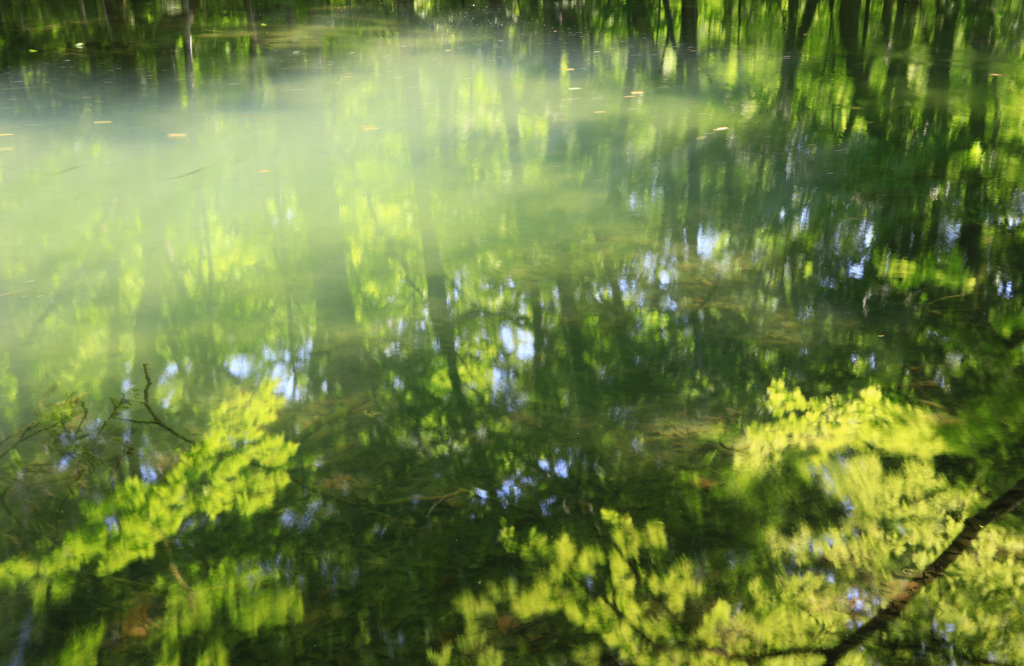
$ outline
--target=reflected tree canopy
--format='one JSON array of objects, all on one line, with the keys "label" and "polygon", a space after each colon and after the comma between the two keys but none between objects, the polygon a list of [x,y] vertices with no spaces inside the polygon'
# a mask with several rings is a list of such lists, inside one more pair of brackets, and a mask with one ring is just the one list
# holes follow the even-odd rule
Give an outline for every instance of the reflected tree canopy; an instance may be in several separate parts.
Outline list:
[{"label": "reflected tree canopy", "polygon": [[0,649],[10,663],[769,663],[1024,663],[1020,592],[1024,333],[1022,2],[713,1],[322,4],[283,2],[82,3],[52,0],[0,6],[0,520]]}]

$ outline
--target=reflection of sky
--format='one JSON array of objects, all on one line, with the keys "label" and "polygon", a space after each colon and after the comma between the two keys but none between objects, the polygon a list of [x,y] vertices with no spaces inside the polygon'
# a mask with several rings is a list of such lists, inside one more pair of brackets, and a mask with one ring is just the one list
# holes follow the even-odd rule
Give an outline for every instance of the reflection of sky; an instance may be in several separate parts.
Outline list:
[{"label": "reflection of sky", "polygon": [[697,249],[698,255],[703,259],[707,260],[713,258],[713,252],[716,244],[720,236],[718,232],[712,231],[703,226],[698,230]]},{"label": "reflection of sky", "polygon": [[944,639],[949,640],[953,637],[950,636],[956,631],[957,626],[955,623],[947,622],[942,623],[941,628],[938,620],[933,620],[933,631],[941,635]]},{"label": "reflection of sky", "polygon": [[455,271],[452,276],[452,284],[451,293],[447,296],[446,301],[447,305],[450,307],[461,298],[463,287],[463,283],[466,277],[466,271]]},{"label": "reflection of sky", "polygon": [[17,647],[8,662],[9,666],[24,666],[25,662],[25,656],[32,636],[33,620],[34,616],[30,609],[26,614],[24,619],[20,627]]},{"label": "reflection of sky", "polygon": [[950,247],[955,246],[961,234],[961,227],[959,222],[943,218],[940,224],[940,228],[943,238],[949,248]]},{"label": "reflection of sky", "polygon": [[496,366],[492,368],[491,389],[494,403],[503,402],[514,405],[520,405],[526,402],[526,394],[520,391],[517,397],[516,385],[514,381],[514,371],[506,368]]},{"label": "reflection of sky", "polygon": [[228,358],[227,365],[228,371],[234,376],[241,379],[246,379],[250,376],[252,368],[252,364],[246,355],[242,354],[234,354]]},{"label": "reflection of sky", "polygon": [[873,223],[865,221],[860,224],[860,233],[862,237],[862,249],[864,254],[858,262],[851,265],[848,269],[848,276],[855,279],[861,279],[863,276],[865,263],[869,257],[869,254],[873,240]]},{"label": "reflection of sky", "polygon": [[[516,502],[522,497],[523,487],[535,484],[534,478],[517,474],[516,476],[505,480],[496,492],[497,497],[503,506],[507,507],[511,504]],[[537,462],[538,467],[544,472],[563,478],[569,478],[570,461],[565,458],[556,458],[552,461],[541,457]],[[551,507],[559,500],[556,495],[539,501],[539,507],[543,515],[550,515]],[[476,492],[479,498],[485,501],[489,493],[478,488]]]},{"label": "reflection of sky", "polygon": [[497,491],[497,497],[501,500],[503,505],[508,506],[510,500],[514,501],[521,497],[522,491],[516,479],[506,479]]},{"label": "reflection of sky", "polygon": [[809,226],[809,218],[810,212],[808,207],[804,207],[801,211],[798,223],[797,225],[800,231],[805,231]]},{"label": "reflection of sky", "polygon": [[625,294],[630,295],[638,300],[638,304],[642,305],[643,301],[642,294],[638,293],[634,293],[631,285],[629,281],[624,278],[620,278],[619,283],[620,290]]},{"label": "reflection of sky", "polygon": [[270,347],[263,347],[260,359],[255,362],[251,354],[239,353],[230,355],[225,362],[225,367],[232,376],[241,379],[269,379],[273,381],[275,393],[289,399],[299,399],[304,391],[298,386],[296,372],[300,367],[307,364],[312,348],[312,340],[307,340],[299,349],[296,356],[289,350],[278,351]]},{"label": "reflection of sky", "polygon": [[559,458],[555,460],[554,464],[543,458],[538,461],[538,465],[543,471],[552,472],[556,475],[562,478],[568,478],[569,470],[569,465],[567,460]]},{"label": "reflection of sky", "polygon": [[521,361],[528,361],[534,357],[534,337],[532,332],[523,328],[503,325],[499,332],[501,351],[491,371],[491,390],[495,400],[501,400],[511,404],[523,404],[527,399],[527,395],[516,387],[516,370],[505,366],[504,361],[509,355],[513,355]]},{"label": "reflection of sky", "polygon": [[847,595],[848,604],[851,609],[856,612],[860,612],[864,611],[865,607],[864,601],[861,598],[859,589],[855,587],[850,589]]},{"label": "reflection of sky", "polygon": [[512,351],[521,361],[528,361],[533,357],[534,351],[534,337],[532,332],[522,328],[503,325],[500,330],[500,335],[503,348],[507,351]]},{"label": "reflection of sky", "polygon": [[144,481],[151,484],[156,483],[159,479],[159,475],[155,468],[148,464],[141,464],[139,469],[140,475]]},{"label": "reflection of sky", "polygon": [[872,370],[876,369],[876,361],[874,352],[863,357],[856,353],[851,353],[851,364],[856,365],[862,361],[868,364],[868,365]]},{"label": "reflection of sky", "polygon": [[314,499],[301,515],[297,514],[294,510],[290,508],[283,511],[280,517],[280,521],[283,526],[295,529],[302,532],[311,526],[318,511],[321,507],[321,502]]},{"label": "reflection of sky", "polygon": [[124,394],[130,391],[132,387],[131,374],[133,365],[131,361],[125,362],[125,378],[122,380],[121,389]]}]

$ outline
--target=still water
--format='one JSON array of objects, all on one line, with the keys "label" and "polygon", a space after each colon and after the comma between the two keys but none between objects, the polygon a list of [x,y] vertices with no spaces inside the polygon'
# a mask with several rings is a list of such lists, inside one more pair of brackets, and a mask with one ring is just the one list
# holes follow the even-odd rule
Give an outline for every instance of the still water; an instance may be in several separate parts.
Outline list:
[{"label": "still water", "polygon": [[[206,6],[191,20],[166,3],[120,27],[132,39],[80,42],[78,21],[7,42],[0,91],[0,557],[2,663],[865,663],[1024,663],[1021,519],[995,500],[1020,477],[1024,319],[1018,290],[1024,274],[1021,60],[1010,4],[968,16],[905,4],[825,9],[809,2],[796,17],[773,7],[707,3],[667,34],[659,7],[634,16],[588,6],[382,13],[338,9],[269,12],[252,18]],[[892,600],[907,602],[875,630],[865,628]]]}]

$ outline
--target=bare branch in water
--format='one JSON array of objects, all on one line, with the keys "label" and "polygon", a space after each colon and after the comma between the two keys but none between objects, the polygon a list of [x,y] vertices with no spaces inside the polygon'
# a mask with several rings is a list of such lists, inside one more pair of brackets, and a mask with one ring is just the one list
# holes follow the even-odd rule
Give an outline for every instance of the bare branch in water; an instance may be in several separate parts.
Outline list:
[{"label": "bare branch in water", "polygon": [[144,425],[155,425],[167,431],[179,439],[190,444],[195,444],[195,440],[183,435],[164,422],[155,412],[150,404],[149,395],[149,390],[152,384],[148,369],[148,364],[143,364],[144,375],[146,382],[143,393],[143,405],[151,417],[149,421],[133,419],[122,419],[128,422]]}]

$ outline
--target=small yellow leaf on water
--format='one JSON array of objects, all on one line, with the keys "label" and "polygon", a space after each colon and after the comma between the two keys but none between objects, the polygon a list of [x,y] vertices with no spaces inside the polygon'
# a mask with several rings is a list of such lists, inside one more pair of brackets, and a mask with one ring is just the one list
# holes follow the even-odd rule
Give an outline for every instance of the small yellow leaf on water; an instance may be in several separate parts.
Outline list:
[{"label": "small yellow leaf on water", "polygon": [[185,133],[169,133],[166,135],[170,138],[182,138],[187,136],[187,134]]},{"label": "small yellow leaf on water", "polygon": [[93,121],[93,124],[110,124],[113,122],[109,120],[101,120],[99,121]]},{"label": "small yellow leaf on water", "polygon": [[726,126],[720,126],[722,127],[717,127],[712,131],[722,131],[730,129]]},{"label": "small yellow leaf on water", "polygon": [[630,94],[633,95],[640,95],[644,94],[644,91],[638,90],[634,91],[630,91]]},{"label": "small yellow leaf on water", "polygon": [[596,114],[603,114],[607,112],[603,110],[602,110],[598,110],[593,112]]},{"label": "small yellow leaf on water", "polygon": [[571,91],[581,90],[583,88],[579,87],[571,87],[567,89]]},{"label": "small yellow leaf on water", "polygon": [[13,147],[0,147],[0,151],[12,151],[13,149]]},{"label": "small yellow leaf on water", "polygon": [[575,71],[575,68],[573,68],[569,67],[571,68],[566,68],[566,71]]},{"label": "small yellow leaf on water", "polygon": [[635,95],[629,94],[631,95],[624,95],[623,98],[634,98],[637,96]]},{"label": "small yellow leaf on water", "polygon": [[273,172],[271,171],[273,170],[266,169],[256,172],[260,174],[267,173]]},{"label": "small yellow leaf on water", "polygon": [[0,136],[13,136],[13,134],[11,133],[0,133]]},{"label": "small yellow leaf on water", "polygon": [[365,131],[371,131],[379,129],[377,126],[371,125],[365,125],[361,128]]},{"label": "small yellow leaf on water", "polygon": [[1005,75],[998,73],[990,73],[989,76],[997,77],[1001,77],[1005,76]]}]

